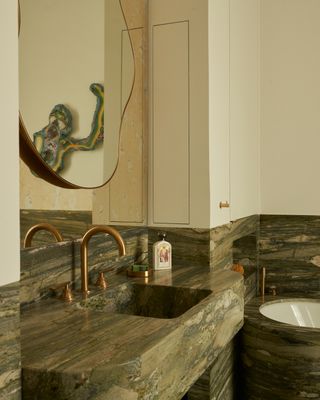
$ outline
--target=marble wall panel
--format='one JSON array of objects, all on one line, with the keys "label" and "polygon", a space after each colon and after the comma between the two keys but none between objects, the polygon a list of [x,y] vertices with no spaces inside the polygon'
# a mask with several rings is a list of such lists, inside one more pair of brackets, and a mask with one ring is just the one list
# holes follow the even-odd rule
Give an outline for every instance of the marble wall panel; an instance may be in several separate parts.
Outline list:
[{"label": "marble wall panel", "polygon": [[152,263],[152,247],[155,242],[158,241],[158,232],[166,232],[167,236],[167,240],[171,243],[172,247],[173,266],[180,266],[191,265],[197,267],[209,267],[210,263],[210,254],[209,250],[210,246],[210,231],[205,229],[179,228],[165,227],[167,228],[149,228],[149,262]]},{"label": "marble wall panel", "polygon": [[[75,287],[79,287],[80,279],[80,240],[57,243],[41,247],[26,249],[21,250],[21,301],[22,305],[35,301],[52,294],[50,288],[62,283],[69,281],[73,282]],[[118,248],[116,243],[112,237],[101,234],[94,237],[90,240],[89,251],[89,268],[91,281],[94,282],[98,271],[103,270],[107,271],[106,275],[117,273],[118,271],[126,268],[135,261],[139,263],[143,262],[146,257],[147,251],[147,230],[144,228],[127,228],[121,227],[119,230],[125,242],[127,253],[125,257],[118,258]]]},{"label": "marble wall panel", "polygon": [[233,262],[233,250],[234,242],[242,238],[252,234],[257,235],[259,228],[259,215],[253,215],[249,217],[242,218],[225,225],[215,228],[210,231],[210,238],[211,242],[210,249],[210,261],[211,265],[215,270],[220,269],[225,269],[231,267]]},{"label": "marble wall panel", "polygon": [[320,216],[270,215],[261,215],[261,228],[259,244],[260,250],[260,267],[266,267],[266,287],[273,285],[277,287],[277,291],[281,294],[298,292],[316,296],[320,294]]},{"label": "marble wall panel", "polygon": [[[230,269],[235,262],[243,265],[245,271],[244,275],[245,285],[245,303],[257,295],[257,274],[259,262],[259,256],[258,252],[260,220],[258,215],[253,215],[210,230],[200,229],[174,228],[149,228],[149,262],[152,262],[152,244],[158,240],[158,231],[167,232],[167,240],[172,244],[173,252],[173,266],[182,265],[191,265],[201,268],[209,268],[213,270]],[[238,356],[237,338],[232,341],[221,352],[212,365],[197,381],[190,390],[188,394],[190,400],[229,400],[236,398],[235,387],[237,376],[236,364]]]},{"label": "marble wall panel", "polygon": [[21,387],[20,378],[21,374],[20,363],[20,313],[19,282],[0,287],[0,400],[17,400],[21,398]]},{"label": "marble wall panel", "polygon": [[245,302],[247,302],[258,294],[258,279],[259,253],[258,249],[259,241],[259,231],[257,225],[257,230],[254,232],[237,240],[233,244],[233,263],[237,263],[241,264],[244,268],[245,292]]},{"label": "marble wall panel", "polygon": [[[29,229],[32,226],[39,223],[49,223],[56,227],[62,235],[65,240],[72,240],[81,237],[92,224],[92,212],[90,211],[46,210],[32,210],[22,209],[20,212],[20,230],[21,246],[22,244],[26,233]],[[53,237],[49,232],[44,231],[40,231],[35,235],[32,243],[36,246],[40,246],[46,244],[50,244],[56,240]]]},{"label": "marble wall panel", "polygon": [[[255,264],[257,259],[255,242],[259,229],[259,216],[255,215],[249,217],[243,218],[225,225],[211,229],[179,228],[166,227],[160,228],[149,228],[149,261],[152,262],[152,244],[158,240],[158,232],[166,232],[168,241],[172,244],[173,252],[173,265],[190,265],[202,267],[209,267],[214,270],[225,269],[231,269],[235,256],[238,263],[239,259],[249,258],[251,263],[251,268]],[[237,254],[234,250],[234,243],[238,240],[250,235],[250,238],[237,243]]]},{"label": "marble wall panel", "polygon": [[236,342],[235,338],[233,341],[229,342],[219,355],[212,365],[199,379],[190,390],[188,394],[189,400],[232,400],[236,399],[235,382],[237,371],[236,367],[237,359],[237,353],[234,348]]}]

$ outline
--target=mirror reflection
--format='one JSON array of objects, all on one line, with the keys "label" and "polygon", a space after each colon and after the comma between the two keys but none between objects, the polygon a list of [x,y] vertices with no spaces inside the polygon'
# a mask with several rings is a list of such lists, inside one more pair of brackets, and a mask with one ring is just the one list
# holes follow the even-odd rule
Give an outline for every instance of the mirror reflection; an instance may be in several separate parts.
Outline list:
[{"label": "mirror reflection", "polygon": [[20,77],[20,111],[29,141],[50,169],[64,180],[76,186],[89,188],[101,186],[110,180],[117,166],[119,149],[119,138],[122,117],[131,92],[134,78],[134,64],[132,48],[120,0],[20,0],[21,14],[21,25],[19,41]]}]

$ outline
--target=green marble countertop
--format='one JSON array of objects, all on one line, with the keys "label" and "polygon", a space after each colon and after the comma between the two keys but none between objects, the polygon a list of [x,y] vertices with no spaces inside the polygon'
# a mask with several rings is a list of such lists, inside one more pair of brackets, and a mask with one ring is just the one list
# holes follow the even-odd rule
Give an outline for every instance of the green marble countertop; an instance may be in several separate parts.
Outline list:
[{"label": "green marble countertop", "polygon": [[[54,299],[43,300],[24,310],[21,315],[23,386],[25,400],[67,399],[128,400],[153,399],[178,400],[212,363],[215,358],[243,325],[243,280],[240,274],[230,271],[210,272],[202,271],[198,268],[184,267],[170,272],[166,271],[156,272],[147,284],[211,290],[211,294],[179,317],[171,319],[148,318],[139,316],[111,313],[88,309],[81,309]],[[142,279],[131,279],[123,275],[115,275],[110,283],[110,288],[114,288],[129,280],[143,283]]]}]

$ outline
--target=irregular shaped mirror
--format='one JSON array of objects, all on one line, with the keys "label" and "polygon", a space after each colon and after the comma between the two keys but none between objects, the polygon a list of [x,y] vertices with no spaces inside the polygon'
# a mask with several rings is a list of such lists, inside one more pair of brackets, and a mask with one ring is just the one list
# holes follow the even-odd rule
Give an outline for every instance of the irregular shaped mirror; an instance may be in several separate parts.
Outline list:
[{"label": "irregular shaped mirror", "polygon": [[122,117],[132,90],[134,78],[134,63],[131,42],[120,0],[20,0],[21,23],[19,41],[20,106],[20,155],[32,170],[34,174],[61,187],[80,188],[90,188],[102,186],[110,180],[115,171],[118,160],[120,132]]}]

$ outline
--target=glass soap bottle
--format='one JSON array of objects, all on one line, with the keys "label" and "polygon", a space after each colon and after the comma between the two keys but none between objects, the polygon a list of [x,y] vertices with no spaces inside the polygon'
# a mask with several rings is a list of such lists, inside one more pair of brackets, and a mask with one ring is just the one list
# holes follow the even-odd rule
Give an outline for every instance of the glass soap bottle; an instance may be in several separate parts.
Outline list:
[{"label": "glass soap bottle", "polygon": [[172,247],[170,243],[165,240],[166,236],[166,233],[158,233],[159,241],[155,242],[153,246],[153,268],[156,270],[171,270],[172,266]]}]

